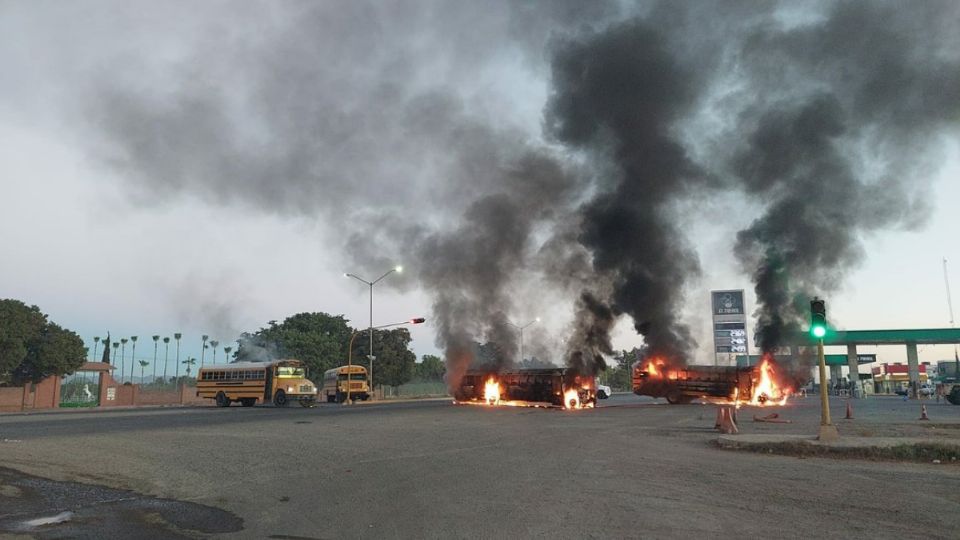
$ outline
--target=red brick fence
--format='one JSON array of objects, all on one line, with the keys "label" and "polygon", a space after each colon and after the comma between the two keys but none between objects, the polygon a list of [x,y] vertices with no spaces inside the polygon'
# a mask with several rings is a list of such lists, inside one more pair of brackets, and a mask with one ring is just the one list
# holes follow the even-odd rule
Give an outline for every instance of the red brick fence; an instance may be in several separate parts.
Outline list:
[{"label": "red brick fence", "polygon": [[[111,375],[112,365],[96,362],[87,362],[81,366],[78,372],[92,372],[97,374],[98,398],[97,407],[177,405],[196,404],[203,404],[209,401],[197,398],[193,387],[182,385],[178,389],[155,390],[136,384],[120,384]],[[50,377],[36,384],[29,383],[21,387],[0,387],[0,412],[15,412],[59,408],[61,404],[61,377]]]}]

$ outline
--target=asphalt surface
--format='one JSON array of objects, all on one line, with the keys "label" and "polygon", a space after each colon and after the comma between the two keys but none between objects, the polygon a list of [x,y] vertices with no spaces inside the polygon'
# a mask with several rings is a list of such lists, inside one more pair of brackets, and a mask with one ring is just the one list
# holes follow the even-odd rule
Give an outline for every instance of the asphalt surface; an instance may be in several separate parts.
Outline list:
[{"label": "asphalt surface", "polygon": [[[354,406],[322,405],[316,408],[192,408],[0,416],[0,465],[19,471],[0,470],[0,533],[47,537],[123,537],[130,526],[164,537],[299,538],[663,538],[800,537],[955,538],[960,534],[960,466],[783,457],[717,449],[713,406],[702,405],[671,406],[650,399],[618,394],[595,410],[571,411],[503,407],[492,409],[438,401]],[[960,438],[960,407],[927,402],[931,422],[918,422],[919,404],[888,397],[854,401],[854,420],[842,420],[845,402],[834,400],[831,409],[842,434]],[[811,397],[775,410],[793,424],[757,424],[750,419],[774,409],[739,411],[741,433],[814,433],[819,422],[818,399]],[[30,520],[60,516],[69,511],[63,522],[23,528]]]}]

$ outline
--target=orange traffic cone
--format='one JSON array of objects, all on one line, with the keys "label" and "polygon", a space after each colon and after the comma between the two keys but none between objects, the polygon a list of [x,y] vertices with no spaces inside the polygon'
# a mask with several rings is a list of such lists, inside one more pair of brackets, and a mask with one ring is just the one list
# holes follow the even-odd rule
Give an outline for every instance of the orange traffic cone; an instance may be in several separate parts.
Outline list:
[{"label": "orange traffic cone", "polygon": [[921,409],[921,416],[918,420],[926,421],[930,420],[927,414],[926,408],[924,403]]},{"label": "orange traffic cone", "polygon": [[850,401],[848,400],[847,402],[845,419],[849,420],[853,420],[853,416],[852,407]]},{"label": "orange traffic cone", "polygon": [[725,434],[738,434],[738,429],[733,419],[730,407],[723,407],[721,415],[721,424],[720,431]]}]

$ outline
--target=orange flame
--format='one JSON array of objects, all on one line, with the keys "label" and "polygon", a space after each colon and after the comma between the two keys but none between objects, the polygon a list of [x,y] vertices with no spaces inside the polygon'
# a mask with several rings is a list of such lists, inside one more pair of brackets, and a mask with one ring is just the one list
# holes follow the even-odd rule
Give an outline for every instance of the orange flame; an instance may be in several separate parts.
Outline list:
[{"label": "orange flame", "polygon": [[490,377],[485,384],[484,394],[484,398],[487,403],[491,405],[498,404],[500,401],[501,391],[499,383],[492,377]]},{"label": "orange flame", "polygon": [[748,404],[761,406],[768,405],[785,405],[791,392],[790,388],[777,383],[775,379],[775,374],[774,363],[771,358],[765,356],[759,366],[760,377],[753,389],[753,391]]},{"label": "orange flame", "polygon": [[564,407],[568,409],[577,409],[581,408],[581,404],[578,391],[574,387],[564,392]]},{"label": "orange flame", "polygon": [[650,376],[658,376],[659,374],[654,363],[650,360],[647,364],[647,371]]}]

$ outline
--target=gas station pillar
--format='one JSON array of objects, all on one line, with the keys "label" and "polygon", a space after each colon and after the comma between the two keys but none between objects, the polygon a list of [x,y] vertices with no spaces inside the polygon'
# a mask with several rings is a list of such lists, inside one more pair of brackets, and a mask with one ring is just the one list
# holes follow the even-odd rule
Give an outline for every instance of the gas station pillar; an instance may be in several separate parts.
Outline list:
[{"label": "gas station pillar", "polygon": [[911,399],[917,399],[920,382],[917,344],[909,342],[906,344],[907,352],[907,358],[909,378],[909,395]]},{"label": "gas station pillar", "polygon": [[857,398],[862,397],[862,394],[859,377],[859,367],[857,352],[855,344],[847,344],[847,357],[849,372],[849,379],[851,386],[851,396]]}]

